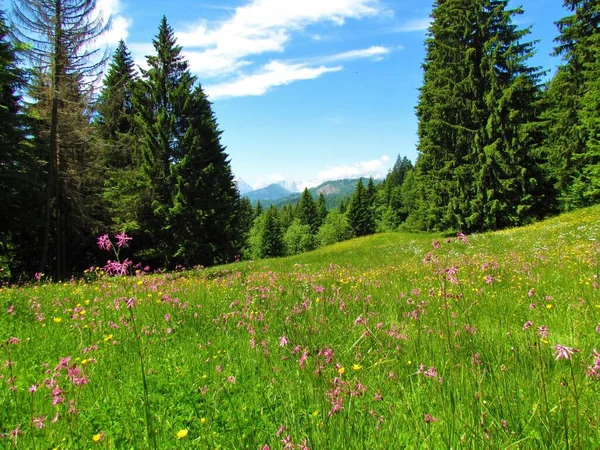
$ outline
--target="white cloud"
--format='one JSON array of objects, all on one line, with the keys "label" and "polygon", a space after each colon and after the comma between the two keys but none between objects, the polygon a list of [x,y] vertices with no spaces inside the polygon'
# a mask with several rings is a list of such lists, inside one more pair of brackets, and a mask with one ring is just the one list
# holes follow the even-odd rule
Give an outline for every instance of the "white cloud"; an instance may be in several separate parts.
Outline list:
[{"label": "white cloud", "polygon": [[390,167],[389,166],[390,159],[388,155],[383,155],[378,159],[370,160],[348,165],[342,165],[330,167],[325,170],[318,172],[317,179],[306,183],[315,186],[325,181],[331,180],[348,179],[363,177],[367,177],[380,178],[385,176]]},{"label": "white cloud", "polygon": [[432,20],[429,16],[428,18],[414,19],[409,20],[398,28],[398,31],[403,32],[424,31],[428,29]]},{"label": "white cloud", "polygon": [[[212,22],[200,20],[188,26],[185,30],[176,32],[177,41],[184,49],[183,56],[189,61],[191,71],[204,81],[212,78],[212,84],[206,83],[205,89],[213,100],[218,98],[265,95],[272,87],[286,85],[296,81],[314,79],[326,73],[338,71],[343,68],[335,63],[361,58],[370,58],[374,61],[380,60],[393,50],[387,47],[377,46],[317,58],[288,61],[276,60],[253,70],[247,69],[256,64],[256,57],[268,53],[283,53],[295,33],[300,33],[306,30],[310,25],[328,23],[340,26],[350,19],[361,19],[383,13],[379,0],[249,0],[246,5],[238,7],[224,20]],[[144,56],[153,52],[141,53],[148,48],[143,43],[138,46],[134,43],[129,46],[137,63],[144,68]],[[111,4],[120,0],[98,0]],[[312,39],[321,40],[321,35],[312,35]],[[218,80],[223,77],[226,81]]]},{"label": "white cloud", "polygon": [[265,176],[256,176],[254,181],[253,186],[256,186],[256,189],[261,189],[269,185],[283,181],[287,179],[280,173],[272,173]]},{"label": "white cloud", "polygon": [[[250,95],[264,95],[271,87],[288,84],[294,81],[316,78],[324,73],[339,70],[342,67],[323,67],[324,63],[345,60],[367,56],[360,54],[342,54],[323,58],[321,62],[305,60],[287,63],[275,61],[250,74],[242,74],[239,70],[254,63],[250,58],[267,53],[283,53],[293,34],[304,30],[312,24],[327,22],[342,26],[347,19],[357,19],[378,14],[378,0],[253,0],[246,5],[238,7],[228,19],[214,23],[202,20],[177,33],[178,43],[186,49],[184,55],[190,62],[190,67],[193,72],[205,78],[229,76],[237,74],[237,78],[226,83],[214,84],[209,89],[212,98],[235,97]],[[383,47],[374,48],[365,50],[381,54]],[[313,39],[321,40],[321,36],[314,35]]]},{"label": "white cloud", "polygon": [[295,81],[313,79],[329,72],[335,72],[341,70],[342,66],[329,67],[325,66],[313,67],[309,67],[303,64],[293,64],[277,61],[272,61],[257,72],[249,75],[244,75],[233,81],[214,85],[205,86],[204,90],[208,95],[211,100],[222,98],[248,96],[258,96],[263,95],[273,87],[290,84]]},{"label": "white cloud", "polygon": [[341,26],[349,18],[358,19],[367,16],[373,16],[379,12],[378,4],[379,0],[254,0],[247,5],[236,8],[231,18],[214,26],[205,21],[201,21],[189,27],[187,31],[177,33],[178,43],[188,47],[215,48],[226,54],[233,49],[239,55],[239,49],[244,49],[252,54],[261,53],[265,51],[281,51],[284,45],[290,38],[290,32],[304,30],[308,25],[321,22],[330,22]]},{"label": "white cloud", "polygon": [[129,29],[132,24],[132,20],[120,14],[122,10],[120,0],[98,0],[96,4],[96,8],[99,14],[107,21],[110,16],[112,19],[111,27],[96,40],[96,45],[102,46],[106,45],[111,46],[116,46],[121,39],[126,40],[129,33]]},{"label": "white cloud", "polygon": [[390,48],[381,46],[373,46],[366,49],[361,49],[348,51],[328,56],[314,58],[310,61],[326,63],[337,62],[364,58],[372,58],[379,61],[381,57],[387,55],[392,51]]}]

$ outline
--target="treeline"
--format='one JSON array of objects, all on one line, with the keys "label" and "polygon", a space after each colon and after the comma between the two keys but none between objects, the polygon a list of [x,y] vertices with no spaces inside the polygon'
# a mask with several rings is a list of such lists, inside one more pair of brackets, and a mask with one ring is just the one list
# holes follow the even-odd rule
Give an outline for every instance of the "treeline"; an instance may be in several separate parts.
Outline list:
[{"label": "treeline", "polygon": [[508,9],[508,2],[499,0],[439,0],[434,3],[433,18],[425,44],[424,79],[417,108],[419,145],[415,173],[415,195],[408,207],[407,225],[416,229],[479,231],[521,225],[557,212],[593,204],[600,200],[600,3],[596,0],[564,0],[569,15],[558,22],[555,55],[562,57],[563,63],[549,83],[541,84],[542,71],[528,62],[535,51],[535,43],[526,40],[530,29],[520,29],[515,19],[524,12],[520,9]]},{"label": "treeline", "polygon": [[[353,194],[349,197],[340,199],[339,206],[328,210],[326,206],[326,198],[322,192],[315,200],[307,188],[303,192],[299,201],[295,204],[287,204],[278,209],[273,205],[264,210],[259,201],[253,212],[252,224],[248,241],[243,253],[245,258],[262,258],[297,254],[353,238],[381,232],[396,231],[406,220],[409,211],[404,207],[412,201],[414,182],[414,166],[408,158],[399,156],[393,168],[382,182],[377,185],[370,178],[365,186],[362,179],[357,180]],[[245,210],[251,210],[250,202],[244,198]]]},{"label": "treeline", "polygon": [[215,116],[200,84],[191,73],[165,17],[161,22],[145,70],[136,69],[126,45],[121,42],[113,55],[98,93],[98,80],[107,59],[92,48],[107,25],[95,13],[95,0],[23,0],[13,3],[14,24],[9,26],[0,10],[0,279],[41,272],[60,280],[101,262],[96,237],[107,232],[125,232],[133,237],[129,256],[154,268],[218,264],[241,258],[265,257],[296,253],[356,236],[399,229],[483,231],[524,224],[555,213],[596,203],[600,200],[600,3],[590,0],[564,0],[567,16],[558,22],[555,54],[563,63],[548,83],[542,83],[543,71],[528,64],[536,45],[526,39],[530,31],[516,26],[521,9],[509,9],[507,0],[439,0],[434,3],[432,21],[425,43],[424,78],[417,107],[419,145],[416,165],[401,156],[382,184],[359,183],[351,199],[328,212],[323,198],[314,199],[305,191],[298,205],[255,210],[237,191]]}]

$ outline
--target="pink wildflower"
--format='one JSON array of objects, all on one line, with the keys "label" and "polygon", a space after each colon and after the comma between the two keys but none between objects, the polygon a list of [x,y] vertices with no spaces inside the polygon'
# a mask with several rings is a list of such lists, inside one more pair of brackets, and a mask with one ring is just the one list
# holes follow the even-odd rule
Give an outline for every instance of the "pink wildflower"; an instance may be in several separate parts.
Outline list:
[{"label": "pink wildflower", "polygon": [[535,324],[531,321],[526,321],[528,322],[525,322],[522,328],[523,331],[525,331],[529,328],[533,326]]},{"label": "pink wildflower", "polygon": [[549,330],[547,326],[543,325],[538,328],[538,334],[542,339],[546,339],[547,338],[549,334]]},{"label": "pink wildflower", "polygon": [[40,429],[44,428],[46,419],[46,417],[39,415],[38,416],[32,419],[32,423],[36,428]]},{"label": "pink wildflower", "polygon": [[570,359],[570,355],[580,351],[577,349],[568,347],[558,344],[557,343],[554,347],[555,351],[554,356],[555,356],[557,360],[564,359]]},{"label": "pink wildflower", "polygon": [[279,346],[282,347],[286,346],[289,342],[288,338],[284,335],[279,338]]},{"label": "pink wildflower", "polygon": [[117,240],[117,245],[119,248],[122,247],[128,247],[128,242],[132,240],[132,238],[126,235],[125,232],[121,232],[123,233],[118,234],[115,236]]},{"label": "pink wildflower", "polygon": [[19,343],[20,343],[20,339],[19,339],[15,337],[11,337],[7,342],[8,345],[15,345]]},{"label": "pink wildflower", "polygon": [[469,241],[467,237],[464,233],[460,232],[457,233],[457,238],[459,242],[462,242],[468,246],[469,245],[470,245]]},{"label": "pink wildflower", "polygon": [[98,245],[100,249],[108,251],[112,248],[112,244],[108,235],[109,234],[104,234],[106,235],[99,236],[97,242]]}]

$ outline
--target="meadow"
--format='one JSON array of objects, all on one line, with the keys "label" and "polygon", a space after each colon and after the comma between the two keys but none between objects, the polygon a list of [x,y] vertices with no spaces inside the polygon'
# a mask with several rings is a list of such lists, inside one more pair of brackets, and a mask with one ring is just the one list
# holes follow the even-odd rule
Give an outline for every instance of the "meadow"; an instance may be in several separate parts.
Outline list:
[{"label": "meadow", "polygon": [[40,280],[27,286],[0,288],[0,448],[45,449],[136,449],[140,448],[259,449],[538,448],[600,448],[600,298],[600,207],[593,207],[518,229],[468,236],[392,233],[352,240],[294,257],[244,262],[208,269],[199,268],[166,274],[117,277],[85,275],[60,285]]}]

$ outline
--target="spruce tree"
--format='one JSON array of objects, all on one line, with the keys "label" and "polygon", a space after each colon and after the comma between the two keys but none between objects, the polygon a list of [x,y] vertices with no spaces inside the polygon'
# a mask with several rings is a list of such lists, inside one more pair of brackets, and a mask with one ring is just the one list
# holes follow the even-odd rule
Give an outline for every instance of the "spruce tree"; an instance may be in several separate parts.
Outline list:
[{"label": "spruce tree", "polygon": [[302,194],[300,201],[297,206],[296,212],[296,216],[300,221],[301,224],[310,226],[310,230],[313,235],[318,231],[319,223],[318,224],[317,208],[313,198],[306,187]]},{"label": "spruce tree", "polygon": [[358,237],[375,233],[375,223],[373,215],[372,205],[370,196],[363,184],[362,179],[359,179],[356,188],[348,206],[346,213],[346,215],[354,236]]},{"label": "spruce tree", "polygon": [[320,192],[319,195],[316,205],[317,213],[317,229],[321,227],[324,222],[326,218],[328,213],[326,204],[326,200],[324,195],[323,192]]},{"label": "spruce tree", "polygon": [[149,69],[144,71],[136,101],[137,106],[136,125],[141,131],[142,167],[151,201],[142,228],[156,245],[147,254],[157,260],[162,260],[162,264],[209,265],[233,260],[239,250],[236,246],[238,234],[236,219],[240,200],[225,150],[220,141],[220,132],[211,105],[201,87],[190,73],[188,64],[181,55],[181,47],[177,45],[172,29],[164,16],[153,44],[157,55],[147,57]]},{"label": "spruce tree", "polygon": [[600,6],[597,1],[587,0],[565,0],[564,5],[572,14],[556,22],[560,33],[556,40],[558,45],[555,49],[555,55],[563,57],[564,64],[559,68],[549,85],[546,95],[546,102],[549,106],[545,116],[548,126],[545,146],[549,159],[549,166],[560,194],[560,206],[564,211],[598,201],[597,186],[599,182],[597,176],[598,153],[597,148],[597,121],[600,114],[597,107],[598,91],[598,75],[600,68],[598,57],[598,36],[600,32]]},{"label": "spruce tree", "polygon": [[459,229],[474,231],[516,225],[544,214],[548,191],[543,174],[537,170],[541,158],[534,152],[540,138],[536,122],[539,94],[539,71],[526,64],[533,51],[533,44],[523,41],[530,30],[520,30],[512,23],[512,18],[522,13],[520,9],[508,10],[506,0],[441,0],[434,3],[433,20],[426,42],[426,57],[424,65],[424,80],[417,109],[419,124],[419,156],[416,167],[416,207],[409,219],[413,226],[428,230]]},{"label": "spruce tree", "polygon": [[134,232],[138,229],[137,216],[142,200],[140,193],[142,181],[140,175],[140,158],[135,152],[137,145],[134,129],[134,93],[137,80],[133,60],[124,42],[120,41],[108,69],[96,106],[97,116],[94,124],[98,132],[98,145],[100,149],[100,175],[104,181],[101,187],[107,208],[105,223],[111,223],[114,230]]},{"label": "spruce tree", "polygon": [[[93,229],[88,205],[93,204],[94,190],[90,188],[90,180],[93,175],[90,150],[90,104],[95,80],[106,60],[92,44],[106,29],[108,25],[97,13],[95,0],[23,0],[13,3],[13,15],[22,26],[14,29],[18,41],[29,47],[28,54],[31,60],[35,75],[29,95],[35,103],[30,110],[38,118],[34,130],[37,144],[46,151],[47,180],[45,187],[45,207],[39,269],[44,272],[50,266],[55,278],[61,279],[67,275],[67,271],[82,263],[82,254],[77,252],[94,242]],[[49,258],[51,248],[53,258]]]},{"label": "spruce tree", "polygon": [[283,239],[283,234],[280,226],[277,208],[271,206],[264,214],[264,221],[262,233],[260,235],[260,258],[268,258],[282,256],[285,254],[285,247]]},{"label": "spruce tree", "polygon": [[42,213],[38,206],[42,201],[43,185],[40,155],[36,154],[36,148],[25,137],[30,132],[20,93],[26,85],[26,71],[20,67],[20,50],[9,38],[10,31],[5,21],[4,12],[0,10],[0,143],[0,205],[0,280],[5,280],[25,272],[31,273],[36,270],[35,263],[39,249],[39,230],[36,225],[42,220]]}]

